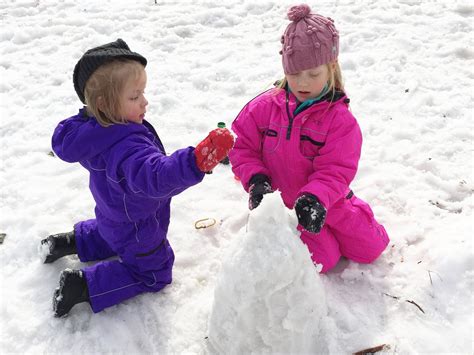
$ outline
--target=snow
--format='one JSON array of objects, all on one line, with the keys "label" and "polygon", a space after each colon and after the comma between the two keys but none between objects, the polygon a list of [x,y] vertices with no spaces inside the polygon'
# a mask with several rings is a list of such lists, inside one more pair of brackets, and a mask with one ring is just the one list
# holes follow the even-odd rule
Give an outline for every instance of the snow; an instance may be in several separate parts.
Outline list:
[{"label": "snow", "polygon": [[51,253],[51,243],[48,241],[44,243],[40,243],[38,246],[38,253],[40,260],[41,263],[43,263]]},{"label": "snow", "polygon": [[[313,273],[294,231],[294,211],[285,211],[277,201],[277,193],[265,196],[261,206],[249,214],[246,194],[228,166],[221,165],[201,183],[173,199],[169,238],[176,255],[173,283],[158,294],[144,294],[94,315],[87,304],[76,305],[66,319],[55,319],[50,308],[61,270],[83,266],[73,255],[44,266],[38,258],[38,242],[50,234],[70,231],[74,222],[93,217],[93,205],[85,169],[49,155],[51,134],[58,121],[77,112],[80,104],[72,85],[72,69],[85,49],[121,38],[148,59],[147,118],[157,130],[168,152],[200,142],[222,120],[229,126],[244,104],[282,76],[279,38],[286,25],[285,14],[292,1],[143,1],[73,1],[19,0],[0,3],[0,135],[1,139],[0,194],[0,232],[7,235],[0,247],[1,291],[0,353],[7,354],[69,353],[74,354],[117,353],[212,353],[212,346],[225,346],[224,352],[244,350],[270,353],[303,351],[345,354],[382,344],[390,344],[389,354],[448,353],[473,354],[473,176],[473,4],[467,0],[323,1],[309,3],[315,11],[333,18],[341,34],[340,61],[352,110],[363,130],[364,146],[357,176],[351,187],[358,196],[369,202],[392,238],[388,248],[372,266],[342,260],[336,268],[324,276]],[[194,229],[195,220],[213,217],[218,223],[206,229]],[[318,338],[300,342],[304,324],[311,325],[306,331]],[[257,217],[264,220],[273,216],[274,222],[259,225]],[[316,317],[304,317],[311,306]],[[240,318],[227,317],[238,310]],[[236,334],[225,332],[224,323]]]},{"label": "snow", "polygon": [[228,249],[215,288],[214,301],[211,312],[209,326],[209,339],[211,353],[232,354],[269,353],[276,351],[283,353],[303,353],[326,352],[325,337],[321,336],[327,311],[324,286],[318,271],[312,261],[308,250],[300,240],[296,230],[297,222],[296,216],[284,206],[279,193],[267,194],[258,208],[249,213],[248,222],[236,233],[239,237],[234,240]]}]

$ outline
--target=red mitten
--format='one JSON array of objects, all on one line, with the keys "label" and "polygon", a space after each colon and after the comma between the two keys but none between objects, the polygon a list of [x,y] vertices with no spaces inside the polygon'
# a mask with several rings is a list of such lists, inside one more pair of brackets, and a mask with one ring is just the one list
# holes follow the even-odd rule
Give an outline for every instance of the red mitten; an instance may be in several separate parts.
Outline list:
[{"label": "red mitten", "polygon": [[196,146],[195,151],[196,162],[199,169],[204,172],[209,172],[223,160],[228,154],[234,143],[234,138],[228,129],[224,128],[217,128],[210,132],[208,136]]}]

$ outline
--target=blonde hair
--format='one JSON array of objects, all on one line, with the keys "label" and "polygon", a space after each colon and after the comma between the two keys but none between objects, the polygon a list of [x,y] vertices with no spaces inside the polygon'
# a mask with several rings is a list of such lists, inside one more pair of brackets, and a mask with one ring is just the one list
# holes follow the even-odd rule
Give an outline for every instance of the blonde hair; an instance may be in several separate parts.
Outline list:
[{"label": "blonde hair", "polygon": [[143,65],[137,61],[126,59],[115,59],[99,67],[86,82],[84,93],[86,105],[87,113],[95,117],[101,126],[107,127],[113,124],[124,124],[128,121],[119,114],[122,110],[120,97],[127,83],[132,79],[137,80],[144,69]]},{"label": "blonde hair", "polygon": [[[344,88],[341,69],[339,64],[336,60],[333,67],[332,63],[327,63],[326,65],[328,69],[329,73],[328,88],[332,93],[332,98],[334,98],[336,91],[344,91]],[[286,76],[278,83],[277,88],[282,89],[286,88],[287,82]]]}]

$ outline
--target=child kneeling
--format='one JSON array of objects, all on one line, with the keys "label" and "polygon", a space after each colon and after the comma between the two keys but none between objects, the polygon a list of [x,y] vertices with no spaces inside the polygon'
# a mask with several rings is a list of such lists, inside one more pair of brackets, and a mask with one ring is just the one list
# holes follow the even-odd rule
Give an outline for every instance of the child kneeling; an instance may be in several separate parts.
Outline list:
[{"label": "child kneeling", "polygon": [[53,306],[55,317],[65,316],[76,303],[89,302],[93,311],[97,312],[144,292],[156,292],[171,283],[174,254],[166,235],[170,220],[170,198],[198,183],[227,155],[233,144],[233,137],[227,129],[215,129],[197,146],[180,149],[168,156],[161,141],[152,125],[144,119],[148,102],[144,94],[147,79],[145,69],[147,60],[139,54],[131,51],[122,39],[88,50],[75,66],[73,78],[75,90],[82,102],[88,105],[75,115],[59,123],[52,137],[52,147],[57,156],[68,162],[79,162],[90,174],[90,189],[96,204],[95,218],[75,224],[72,232],[52,235],[40,242],[45,252],[45,263],[50,263],[66,255],[77,254],[82,262],[102,260],[115,256],[119,259],[103,261],[81,270],[64,270],[60,276],[60,286],[54,291]]}]

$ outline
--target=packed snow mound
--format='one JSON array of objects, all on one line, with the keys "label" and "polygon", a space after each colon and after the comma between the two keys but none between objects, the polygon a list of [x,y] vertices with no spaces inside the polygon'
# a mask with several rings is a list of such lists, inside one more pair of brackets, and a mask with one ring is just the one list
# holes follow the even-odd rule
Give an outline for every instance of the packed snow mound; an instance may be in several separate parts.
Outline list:
[{"label": "packed snow mound", "polygon": [[278,193],[267,194],[259,207],[250,213],[248,223],[241,228],[226,256],[216,285],[209,326],[209,340],[211,353],[241,354],[262,353],[305,353],[325,350],[324,337],[320,334],[322,330],[322,319],[327,315],[327,308],[324,289],[319,275],[317,266],[313,264],[306,246],[302,243],[296,230],[297,221],[293,211],[288,210],[284,205]]}]

